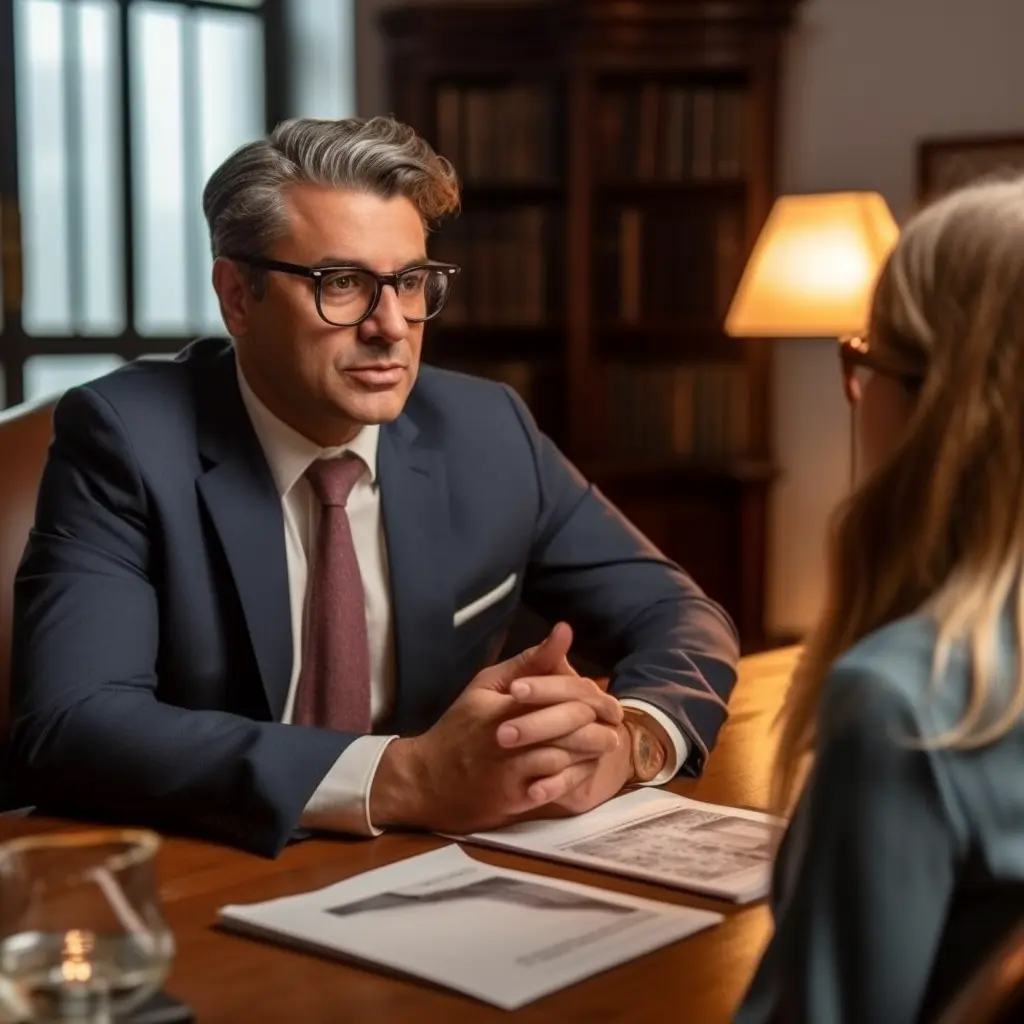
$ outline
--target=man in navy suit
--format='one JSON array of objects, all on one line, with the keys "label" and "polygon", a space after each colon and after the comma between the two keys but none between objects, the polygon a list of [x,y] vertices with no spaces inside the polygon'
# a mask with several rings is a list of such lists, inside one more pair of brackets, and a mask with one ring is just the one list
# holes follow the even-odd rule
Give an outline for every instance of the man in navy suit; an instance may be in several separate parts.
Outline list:
[{"label": "man in navy suit", "polygon": [[[427,258],[426,229],[457,208],[454,170],[403,124],[377,120],[293,121],[233,154],[208,181],[203,200],[215,259],[213,281],[231,341],[199,340],[170,362],[141,361],[66,394],[59,402],[32,535],[16,581],[11,750],[18,793],[44,810],[134,821],[199,833],[271,856],[302,828],[368,835],[403,826],[463,833],[528,817],[583,812],[631,785],[698,774],[725,718],[738,655],[735,631],[726,614],[639,534],[568,464],[508,387],[419,365],[425,322],[440,313],[459,269]],[[520,602],[557,624],[541,645],[498,665],[494,663]],[[611,673],[609,692],[575,673],[566,657],[575,636],[581,650]]]}]

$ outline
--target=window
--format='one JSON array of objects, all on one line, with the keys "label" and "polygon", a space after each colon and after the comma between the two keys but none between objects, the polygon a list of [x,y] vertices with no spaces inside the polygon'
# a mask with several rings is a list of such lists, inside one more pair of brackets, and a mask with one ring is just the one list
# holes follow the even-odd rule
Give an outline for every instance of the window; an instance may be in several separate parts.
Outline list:
[{"label": "window", "polygon": [[291,70],[290,93],[295,114],[308,117],[337,118],[354,116],[356,111],[355,90],[355,0],[291,0],[286,9],[288,45],[291,56],[287,64]]},{"label": "window", "polygon": [[56,392],[138,356],[176,351],[196,335],[224,331],[209,279],[211,263],[200,201],[203,184],[216,165],[237,146],[260,135],[284,113],[284,55],[267,48],[284,9],[281,0],[17,0],[0,4],[0,232],[4,280],[0,370],[8,404]]}]

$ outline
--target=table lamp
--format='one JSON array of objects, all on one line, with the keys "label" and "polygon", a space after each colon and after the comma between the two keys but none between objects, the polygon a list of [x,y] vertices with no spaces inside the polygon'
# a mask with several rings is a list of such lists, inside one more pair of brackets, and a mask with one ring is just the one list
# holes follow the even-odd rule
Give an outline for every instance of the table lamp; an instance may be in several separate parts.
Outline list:
[{"label": "table lamp", "polygon": [[[755,244],[725,319],[725,334],[736,337],[775,338],[841,338],[865,332],[874,284],[882,264],[898,237],[898,227],[883,197],[874,192],[838,192],[834,193],[783,196],[777,199]],[[851,474],[856,441],[851,430]]]}]

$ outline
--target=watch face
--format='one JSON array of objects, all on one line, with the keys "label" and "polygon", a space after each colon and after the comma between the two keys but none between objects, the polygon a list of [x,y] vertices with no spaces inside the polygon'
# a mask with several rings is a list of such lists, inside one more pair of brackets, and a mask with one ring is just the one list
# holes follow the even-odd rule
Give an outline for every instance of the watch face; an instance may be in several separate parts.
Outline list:
[{"label": "watch face", "polygon": [[666,759],[666,754],[659,740],[641,723],[634,723],[631,729],[633,740],[632,747],[634,772],[639,782],[646,782],[656,777],[663,767]]}]

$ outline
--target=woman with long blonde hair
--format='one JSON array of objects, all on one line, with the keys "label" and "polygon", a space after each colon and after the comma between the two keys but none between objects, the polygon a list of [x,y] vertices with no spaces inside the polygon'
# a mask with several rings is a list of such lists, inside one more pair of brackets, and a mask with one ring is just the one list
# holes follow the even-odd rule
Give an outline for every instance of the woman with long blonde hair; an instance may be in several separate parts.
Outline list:
[{"label": "woman with long blonde hair", "polygon": [[863,477],[834,522],[827,604],[794,677],[783,713],[774,798],[778,810],[796,809],[777,861],[773,901],[777,928],[736,1019],[743,1024],[773,1021],[899,1023],[931,1019],[1024,912],[1024,670],[1024,180],[983,183],[957,192],[922,210],[907,223],[879,278],[866,337],[841,343],[845,389],[857,409]]}]

